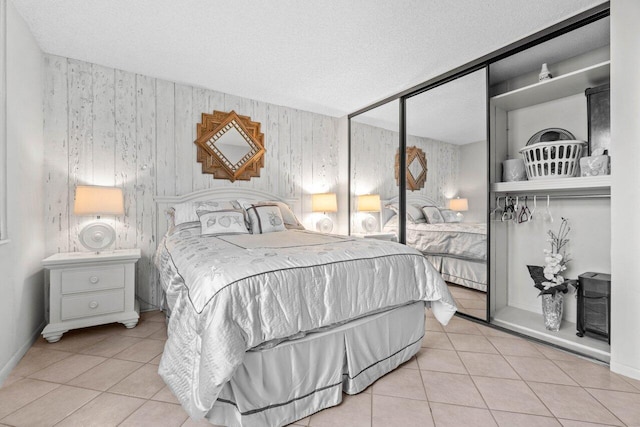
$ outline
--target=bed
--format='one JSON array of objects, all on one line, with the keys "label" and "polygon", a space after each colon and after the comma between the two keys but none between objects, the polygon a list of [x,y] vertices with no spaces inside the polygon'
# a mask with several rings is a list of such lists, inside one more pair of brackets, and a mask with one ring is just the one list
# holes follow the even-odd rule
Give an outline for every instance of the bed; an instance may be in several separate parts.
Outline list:
[{"label": "bed", "polygon": [[[352,237],[328,235],[298,229],[262,234],[203,235],[206,223],[187,222],[169,228],[159,246],[155,257],[168,311],[168,336],[158,372],[192,418],[206,418],[214,424],[233,426],[260,426],[285,425],[341,402],[343,393],[359,393],[376,380],[411,358],[419,350],[424,334],[424,309],[429,306],[438,320],[445,325],[455,311],[455,304],[443,280],[419,252],[404,245]],[[267,193],[241,189],[230,191],[206,191],[178,198],[157,198],[159,213],[172,204],[209,200],[286,201]]]},{"label": "bed", "polygon": [[[487,228],[485,223],[442,223],[430,224],[419,218],[409,218],[411,211],[408,216],[406,224],[406,244],[420,251],[430,262],[446,281],[480,291],[486,292],[487,284],[487,266],[486,262],[487,242]],[[438,206],[434,201],[424,196],[409,195],[407,203],[415,208],[412,212],[419,212],[423,206]],[[383,217],[384,231],[397,233],[398,225],[398,217],[392,210],[386,209]],[[397,203],[397,197],[384,203],[386,207]]]}]

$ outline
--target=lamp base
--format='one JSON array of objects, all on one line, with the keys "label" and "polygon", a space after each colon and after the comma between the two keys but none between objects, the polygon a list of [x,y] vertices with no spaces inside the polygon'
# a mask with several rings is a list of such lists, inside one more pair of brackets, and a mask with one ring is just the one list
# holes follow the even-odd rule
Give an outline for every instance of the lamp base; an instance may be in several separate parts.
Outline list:
[{"label": "lamp base", "polygon": [[377,220],[374,216],[369,214],[363,219],[361,224],[364,231],[368,233],[370,233],[377,230],[378,224]]},{"label": "lamp base", "polygon": [[96,221],[85,226],[81,231],[79,235],[80,243],[86,248],[92,251],[96,251],[98,253],[112,245],[115,240],[115,231],[113,227],[101,221]]},{"label": "lamp base", "polygon": [[316,230],[323,233],[330,233],[333,229],[333,222],[329,217],[325,216],[324,216],[316,222]]}]

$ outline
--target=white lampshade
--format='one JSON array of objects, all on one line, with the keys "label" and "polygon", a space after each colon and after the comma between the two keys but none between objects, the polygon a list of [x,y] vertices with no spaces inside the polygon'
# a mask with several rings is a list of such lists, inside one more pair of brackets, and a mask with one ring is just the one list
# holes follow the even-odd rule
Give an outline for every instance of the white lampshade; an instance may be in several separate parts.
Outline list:
[{"label": "white lampshade", "polygon": [[337,198],[335,193],[323,193],[319,194],[312,194],[312,212],[337,212]]},{"label": "white lampshade", "polygon": [[124,215],[123,193],[121,188],[113,187],[91,186],[77,186],[76,190],[74,206],[74,215],[82,216],[93,215]]},{"label": "white lampshade", "polygon": [[381,203],[379,194],[370,194],[368,195],[363,195],[357,196],[357,211],[362,212],[380,212],[381,208]]},{"label": "white lampshade", "polygon": [[460,212],[469,210],[468,205],[468,199],[464,198],[454,198],[456,199],[451,199],[449,202],[449,209]]}]

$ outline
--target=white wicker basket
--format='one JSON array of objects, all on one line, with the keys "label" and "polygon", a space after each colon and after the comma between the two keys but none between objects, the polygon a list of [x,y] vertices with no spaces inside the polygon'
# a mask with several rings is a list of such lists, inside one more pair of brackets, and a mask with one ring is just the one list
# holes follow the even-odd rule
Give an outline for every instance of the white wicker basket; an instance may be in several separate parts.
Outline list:
[{"label": "white wicker basket", "polygon": [[569,177],[577,176],[579,161],[585,141],[571,140],[562,140],[550,142],[541,142],[526,146],[520,150],[524,160],[526,172],[528,180]]}]

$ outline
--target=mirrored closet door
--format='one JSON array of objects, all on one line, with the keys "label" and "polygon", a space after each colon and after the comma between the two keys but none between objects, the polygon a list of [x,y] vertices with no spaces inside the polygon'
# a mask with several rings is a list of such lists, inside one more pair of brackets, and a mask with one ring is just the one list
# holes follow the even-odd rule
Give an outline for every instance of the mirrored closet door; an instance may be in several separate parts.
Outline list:
[{"label": "mirrored closet door", "polygon": [[394,174],[394,161],[398,152],[400,139],[399,110],[399,100],[394,100],[351,118],[350,123],[350,172],[351,234],[365,238],[398,241],[399,184]]},{"label": "mirrored closet door", "polygon": [[406,243],[420,250],[444,278],[457,303],[459,312],[485,320],[487,311],[487,153],[487,86],[486,67],[405,99],[406,101],[407,193]]}]

